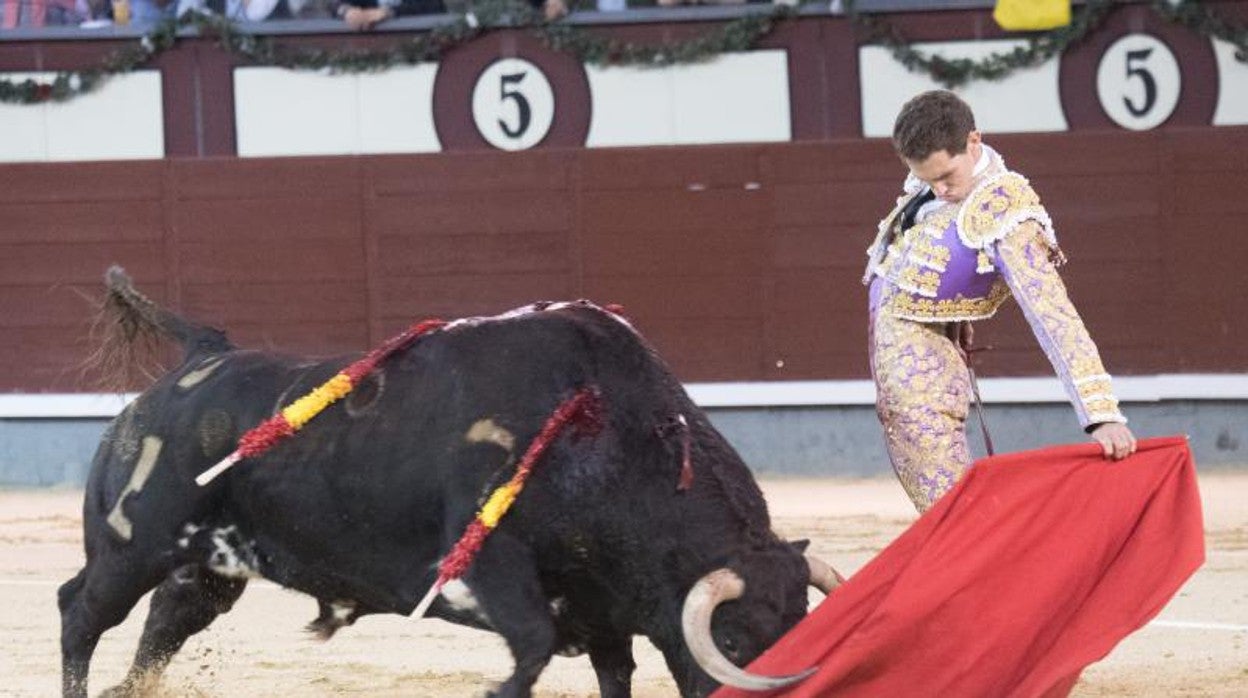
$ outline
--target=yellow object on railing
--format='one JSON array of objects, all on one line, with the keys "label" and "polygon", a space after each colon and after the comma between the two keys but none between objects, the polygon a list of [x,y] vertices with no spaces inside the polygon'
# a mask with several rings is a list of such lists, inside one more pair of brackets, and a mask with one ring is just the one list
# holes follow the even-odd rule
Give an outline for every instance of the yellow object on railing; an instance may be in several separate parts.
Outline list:
[{"label": "yellow object on railing", "polygon": [[1032,31],[1047,30],[1069,25],[1071,21],[1071,0],[997,0],[993,15],[996,22],[1006,31]]}]

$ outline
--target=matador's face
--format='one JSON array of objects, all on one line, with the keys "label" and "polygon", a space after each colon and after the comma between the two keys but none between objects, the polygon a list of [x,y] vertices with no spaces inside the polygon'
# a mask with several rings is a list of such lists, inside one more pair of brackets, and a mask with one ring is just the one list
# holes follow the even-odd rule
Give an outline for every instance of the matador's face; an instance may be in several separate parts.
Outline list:
[{"label": "matador's face", "polygon": [[967,138],[967,145],[963,152],[954,154],[946,150],[936,151],[922,160],[902,159],[916,177],[931,187],[936,196],[943,201],[951,203],[960,202],[970,194],[974,186],[974,168],[982,153],[981,134],[977,131],[972,131]]}]

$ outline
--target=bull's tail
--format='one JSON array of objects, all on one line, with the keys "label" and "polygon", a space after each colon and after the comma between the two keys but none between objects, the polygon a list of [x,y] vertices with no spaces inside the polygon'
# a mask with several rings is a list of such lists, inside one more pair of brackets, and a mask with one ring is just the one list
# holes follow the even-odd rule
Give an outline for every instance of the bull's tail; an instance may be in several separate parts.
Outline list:
[{"label": "bull's tail", "polygon": [[135,289],[130,278],[120,266],[111,266],[105,274],[106,292],[91,333],[98,338],[97,348],[87,362],[89,369],[97,374],[104,385],[116,389],[132,387],[136,379],[151,380],[160,367],[163,342],[172,339],[179,344],[185,355],[224,352],[233,348],[222,331],[195,323],[162,307]]}]

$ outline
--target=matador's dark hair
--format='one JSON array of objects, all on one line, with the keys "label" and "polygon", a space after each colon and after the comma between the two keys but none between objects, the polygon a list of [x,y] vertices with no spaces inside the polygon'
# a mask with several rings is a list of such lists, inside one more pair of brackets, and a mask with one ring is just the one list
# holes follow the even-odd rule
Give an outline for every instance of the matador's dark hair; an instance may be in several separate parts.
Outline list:
[{"label": "matador's dark hair", "polygon": [[899,155],[908,160],[922,161],[934,153],[944,150],[953,156],[966,151],[968,134],[976,129],[974,116],[969,106],[954,93],[944,90],[933,90],[916,95],[904,105],[896,119],[893,131],[893,144]]}]

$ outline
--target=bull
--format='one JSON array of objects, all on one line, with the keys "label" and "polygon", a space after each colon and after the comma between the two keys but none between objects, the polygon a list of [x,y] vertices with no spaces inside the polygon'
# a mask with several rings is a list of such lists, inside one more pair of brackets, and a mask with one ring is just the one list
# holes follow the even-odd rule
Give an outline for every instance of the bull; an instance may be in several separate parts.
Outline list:
[{"label": "bull", "polygon": [[336,373],[349,359],[311,361],[233,347],[224,333],[161,308],[138,292],[119,268],[107,273],[106,316],[127,350],[148,335],[176,340],[184,356],[121,412],[102,437],[85,488],[83,518],[86,565],[59,589],[64,696],[86,696],[89,663],[101,634],[122,621],[145,593],[155,590],[130,672],[113,692],[124,696],[152,684],[186,640],[233,606],[250,578],[261,577],[316,598],[320,613],[309,627],[324,639],[367,613],[410,613],[435,580],[436,568],[493,487],[508,479],[521,451],[560,401],[587,387],[600,396],[599,429],[591,436],[563,435],[553,443],[513,508],[482,546],[470,569],[434,601],[427,615],[493,631],[505,638],[515,669],[493,695],[525,697],[555,652],[588,653],[604,698],[631,695],[631,636],[644,634],[662,653],[682,696],[703,696],[722,683],[761,690],[789,684],[802,676],[762,677],[740,669],[806,615],[808,583],[827,591],[838,582],[834,570],[772,532],[765,500],[746,465],[691,400],[663,362],[622,317],[586,302],[533,305],[504,315],[452,323],[384,361],[362,384],[291,438],[200,488],[193,479],[232,450],[241,434]]}]

